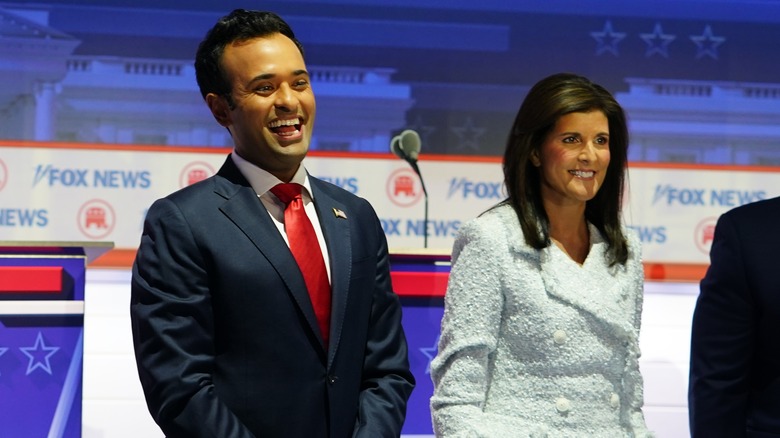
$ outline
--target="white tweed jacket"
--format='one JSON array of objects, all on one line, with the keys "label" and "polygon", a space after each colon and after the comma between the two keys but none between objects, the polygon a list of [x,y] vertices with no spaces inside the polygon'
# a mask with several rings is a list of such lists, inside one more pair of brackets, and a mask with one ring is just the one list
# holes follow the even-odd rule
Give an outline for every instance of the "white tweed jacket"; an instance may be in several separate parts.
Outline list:
[{"label": "white tweed jacket", "polygon": [[555,245],[537,251],[526,244],[515,211],[509,205],[502,205],[465,224],[460,230],[453,248],[452,267],[447,290],[438,353],[431,366],[434,389],[431,405],[434,432],[440,437],[649,437],[641,409],[643,404],[643,383],[638,367],[643,281],[640,244],[635,234],[626,229],[630,255],[626,264],[609,267],[605,257],[606,245],[596,228],[590,224],[591,248],[585,262],[580,266]]}]

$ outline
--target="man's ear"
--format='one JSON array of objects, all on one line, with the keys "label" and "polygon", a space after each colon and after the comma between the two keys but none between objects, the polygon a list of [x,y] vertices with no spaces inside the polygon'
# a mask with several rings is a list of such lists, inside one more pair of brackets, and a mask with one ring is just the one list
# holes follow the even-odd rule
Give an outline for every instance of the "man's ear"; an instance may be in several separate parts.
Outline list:
[{"label": "man's ear", "polygon": [[225,98],[214,93],[208,93],[205,98],[207,105],[216,121],[222,126],[228,128],[232,123],[230,113],[230,109],[227,101]]}]

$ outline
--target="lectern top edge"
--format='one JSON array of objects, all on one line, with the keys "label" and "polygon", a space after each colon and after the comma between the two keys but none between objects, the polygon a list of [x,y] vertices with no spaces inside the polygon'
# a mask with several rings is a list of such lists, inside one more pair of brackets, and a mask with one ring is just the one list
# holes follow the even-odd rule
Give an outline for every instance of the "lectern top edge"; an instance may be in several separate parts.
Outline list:
[{"label": "lectern top edge", "polygon": [[71,249],[82,249],[87,259],[85,263],[89,264],[102,255],[110,250],[114,248],[114,243],[107,241],[6,241],[0,240],[0,253],[4,252],[4,249],[27,249],[33,253],[36,249],[53,248],[59,248],[64,250]]}]

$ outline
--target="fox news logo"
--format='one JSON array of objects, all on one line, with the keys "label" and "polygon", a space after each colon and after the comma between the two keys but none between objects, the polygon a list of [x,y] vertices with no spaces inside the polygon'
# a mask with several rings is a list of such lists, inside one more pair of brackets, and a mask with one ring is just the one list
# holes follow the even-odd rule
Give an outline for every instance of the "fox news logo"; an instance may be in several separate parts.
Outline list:
[{"label": "fox news logo", "polygon": [[664,185],[656,185],[652,203],[655,205],[659,203],[670,206],[674,205],[689,206],[705,206],[734,207],[764,199],[768,196],[764,190],[703,189],[699,188],[680,188],[668,184]]},{"label": "fox news logo", "polygon": [[63,168],[47,165],[36,165],[33,181],[33,187],[42,184],[52,187],[59,186],[63,187],[108,188],[138,188],[145,189],[151,186],[150,171],[117,170],[111,169],[85,169]]},{"label": "fox news logo", "polygon": [[492,182],[472,181],[462,177],[460,178],[451,178],[447,198],[450,199],[457,196],[461,199],[477,198],[478,199],[493,199],[499,200],[504,198],[501,189],[503,184],[500,182]]}]

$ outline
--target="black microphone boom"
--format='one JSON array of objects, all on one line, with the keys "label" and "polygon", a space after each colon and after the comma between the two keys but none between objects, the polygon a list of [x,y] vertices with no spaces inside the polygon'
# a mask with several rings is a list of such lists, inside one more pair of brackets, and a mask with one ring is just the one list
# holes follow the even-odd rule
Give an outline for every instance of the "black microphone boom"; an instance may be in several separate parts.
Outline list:
[{"label": "black microphone boom", "polygon": [[419,178],[424,195],[424,228],[423,232],[424,236],[424,248],[427,248],[428,234],[428,194],[420,171],[417,162],[421,146],[421,142],[419,134],[413,130],[405,130],[391,139],[390,150],[398,157],[408,162]]}]

